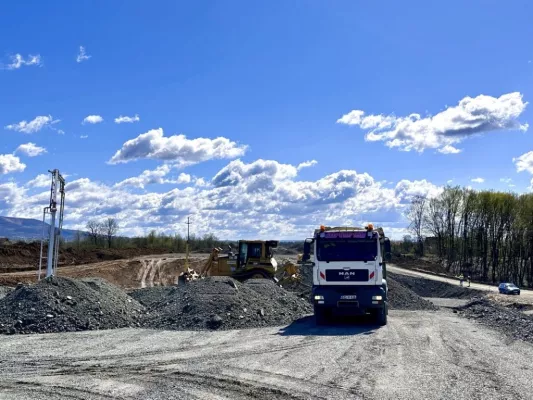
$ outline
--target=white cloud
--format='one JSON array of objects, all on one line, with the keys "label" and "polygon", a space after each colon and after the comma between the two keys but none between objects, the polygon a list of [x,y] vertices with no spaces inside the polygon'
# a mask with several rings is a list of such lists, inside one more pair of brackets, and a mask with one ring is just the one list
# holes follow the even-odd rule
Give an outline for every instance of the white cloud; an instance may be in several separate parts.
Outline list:
[{"label": "white cloud", "polygon": [[475,178],[471,179],[471,182],[476,183],[484,183],[485,179],[484,178],[478,177],[479,178]]},{"label": "white cloud", "polygon": [[403,200],[410,201],[416,196],[424,196],[430,198],[438,196],[442,191],[442,187],[437,186],[426,180],[410,181],[406,179],[399,181],[395,188],[395,194],[399,199]]},{"label": "white cloud", "polygon": [[192,178],[189,174],[181,173],[176,179],[168,178],[167,177],[174,167],[167,164],[165,164],[158,167],[154,170],[144,170],[139,176],[128,178],[116,184],[115,187],[120,188],[129,186],[144,189],[147,185],[154,184],[185,184],[190,183]]},{"label": "white cloud", "polygon": [[80,139],[87,139],[88,137],[88,135],[80,135]]},{"label": "white cloud", "polygon": [[530,151],[516,158],[513,158],[513,161],[515,164],[518,172],[526,171],[532,174],[533,174],[533,151]]},{"label": "white cloud", "polygon": [[212,180],[214,185],[218,187],[229,186],[234,186],[244,181],[256,184],[257,188],[261,186],[273,186],[275,181],[279,181],[291,179],[297,176],[297,167],[287,164],[281,164],[276,161],[259,159],[252,163],[246,164],[239,160],[234,160],[216,174]]},{"label": "white cloud", "polygon": [[53,124],[60,122],[60,120],[53,120],[52,115],[46,116],[38,116],[29,122],[25,120],[18,123],[12,124],[5,126],[5,129],[29,134],[38,132],[45,127],[49,127]]},{"label": "white cloud", "polygon": [[20,172],[25,171],[26,165],[20,161],[19,157],[15,156],[11,154],[0,154],[0,175],[16,172]]},{"label": "white cloud", "polygon": [[238,157],[244,154],[247,148],[223,137],[219,137],[214,139],[204,138],[189,139],[184,135],[176,135],[168,137],[164,136],[163,129],[160,128],[151,130],[135,138],[124,143],[121,149],[116,152],[109,162],[111,164],[125,163],[136,160],[143,159],[154,159],[177,163],[183,166],[194,164],[212,159],[229,159]]},{"label": "white cloud", "polygon": [[86,54],[86,51],[84,46],[80,46],[79,48],[79,52],[76,58],[77,63],[80,63],[87,60],[91,58],[92,56]]},{"label": "white cloud", "polygon": [[500,178],[500,182],[507,184],[511,184],[513,180],[510,178]]},{"label": "white cloud", "polygon": [[41,174],[40,174],[33,179],[27,182],[25,186],[29,188],[37,188],[50,187],[51,183],[51,175]]},{"label": "white cloud", "polygon": [[4,69],[13,70],[21,68],[23,66],[38,66],[42,65],[41,60],[41,55],[29,55],[26,59],[20,54],[16,54],[10,57],[11,62],[3,67]]},{"label": "white cloud", "polygon": [[115,123],[119,124],[124,123],[131,123],[140,121],[140,117],[136,114],[136,115],[132,117],[126,116],[122,116],[122,115],[114,119]]},{"label": "white cloud", "polygon": [[85,124],[88,123],[91,124],[95,124],[103,122],[103,118],[99,115],[90,115],[86,117],[85,117],[81,124]]},{"label": "white cloud", "polygon": [[453,146],[473,135],[480,134],[492,131],[511,130],[527,130],[528,123],[521,124],[518,119],[525,109],[528,103],[522,100],[522,94],[515,92],[502,95],[497,98],[491,96],[481,95],[474,98],[466,97],[459,101],[457,106],[447,108],[443,111],[435,115],[422,118],[420,114],[413,114],[403,117],[376,115],[367,115],[361,110],[354,110],[338,119],[337,123],[358,126],[363,129],[369,131],[364,138],[368,141],[384,141],[387,146],[404,151],[415,151],[422,152],[430,147],[444,154],[455,154],[462,151]]},{"label": "white cloud", "polygon": [[457,154],[463,151],[461,150],[463,149],[458,149],[450,145],[447,145],[437,150],[443,154]]},{"label": "white cloud", "polygon": [[450,185],[452,184],[454,180],[452,179],[451,179],[447,181],[447,184]]},{"label": "white cloud", "polygon": [[192,178],[191,177],[189,174],[184,173],[180,173],[176,181],[177,184],[183,184],[190,183]]},{"label": "white cloud", "polygon": [[[147,234],[151,229],[170,234],[181,230],[188,214],[194,218],[194,234],[213,233],[224,239],[255,238],[301,239],[308,236],[320,224],[339,225],[343,224],[360,225],[369,221],[383,227],[391,237],[404,231],[407,223],[403,214],[413,194],[432,194],[441,189],[427,181],[400,181],[391,189],[373,179],[369,174],[344,169],[315,180],[303,181],[297,179],[297,165],[283,164],[273,160],[257,160],[248,164],[237,160],[228,164],[210,179],[214,184],[208,184],[204,178],[193,177],[183,173],[173,176],[177,170],[175,166],[165,164],[112,186],[82,178],[67,183],[68,205],[65,216],[65,228],[83,228],[89,218],[117,217],[123,227],[122,235]],[[48,200],[49,177],[42,175],[21,186],[16,184],[0,185],[0,214],[37,218]],[[172,181],[180,185],[164,191],[150,191],[150,183],[166,183]],[[35,192],[29,189],[39,187],[43,189]]]},{"label": "white cloud", "polygon": [[30,157],[33,157],[41,155],[47,152],[47,150],[43,147],[38,146],[34,143],[30,142],[25,144],[21,144],[15,151],[17,153],[22,153]]},{"label": "white cloud", "polygon": [[297,169],[298,171],[304,168],[312,167],[318,163],[316,160],[311,160],[300,163],[297,167]]}]

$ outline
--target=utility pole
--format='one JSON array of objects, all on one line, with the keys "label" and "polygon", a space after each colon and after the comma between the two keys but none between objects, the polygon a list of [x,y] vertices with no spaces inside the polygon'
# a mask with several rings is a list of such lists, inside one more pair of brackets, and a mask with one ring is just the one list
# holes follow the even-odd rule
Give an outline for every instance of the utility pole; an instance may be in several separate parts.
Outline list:
[{"label": "utility pole", "polygon": [[187,227],[187,232],[186,251],[186,263],[185,268],[187,272],[189,268],[189,249],[190,231],[190,227],[191,223],[190,221],[190,217],[187,217],[187,223],[186,221]]},{"label": "utility pole", "polygon": [[[40,256],[39,265],[38,278],[40,281],[43,261],[45,258],[47,262],[46,277],[53,276],[57,268],[59,255],[59,242],[63,223],[63,219],[65,192],[65,180],[57,169],[48,172],[52,174],[52,179],[50,193],[50,202],[48,207],[44,208],[43,213],[43,234],[41,240]],[[46,214],[50,214],[50,224],[47,237],[45,231]],[[43,256],[45,242],[48,245],[47,256]],[[60,212],[57,219],[58,223],[56,228],[56,213]],[[59,205],[58,202],[58,193],[59,195]]]}]

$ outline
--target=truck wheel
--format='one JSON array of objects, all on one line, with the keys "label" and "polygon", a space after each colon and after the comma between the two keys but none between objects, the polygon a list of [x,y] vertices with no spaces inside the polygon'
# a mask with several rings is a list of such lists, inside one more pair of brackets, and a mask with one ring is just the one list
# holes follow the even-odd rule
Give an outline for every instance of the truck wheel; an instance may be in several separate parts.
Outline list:
[{"label": "truck wheel", "polygon": [[386,303],[382,309],[378,309],[376,315],[376,319],[379,326],[383,326],[387,325],[387,324],[388,307]]},{"label": "truck wheel", "polygon": [[315,323],[317,325],[325,325],[328,321],[328,314],[326,309],[317,307],[314,309]]}]

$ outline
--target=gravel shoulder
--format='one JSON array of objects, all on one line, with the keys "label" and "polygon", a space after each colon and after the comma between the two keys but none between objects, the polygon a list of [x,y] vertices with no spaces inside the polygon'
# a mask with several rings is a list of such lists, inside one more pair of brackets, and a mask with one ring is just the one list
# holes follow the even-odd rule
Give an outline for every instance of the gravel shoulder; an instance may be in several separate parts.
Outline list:
[{"label": "gravel shoulder", "polygon": [[9,336],[0,341],[0,399],[249,399],[510,399],[529,399],[531,392],[533,346],[519,341],[510,342],[494,331],[445,311],[390,311],[390,325],[380,329],[358,326],[316,328],[307,317],[284,328],[264,328],[210,332],[160,331],[132,329],[24,336]]}]

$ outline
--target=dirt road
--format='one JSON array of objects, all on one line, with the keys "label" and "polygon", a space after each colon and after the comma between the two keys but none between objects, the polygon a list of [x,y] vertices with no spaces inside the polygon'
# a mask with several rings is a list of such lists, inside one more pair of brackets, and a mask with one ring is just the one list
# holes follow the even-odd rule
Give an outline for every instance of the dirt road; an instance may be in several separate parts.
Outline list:
[{"label": "dirt road", "polygon": [[430,312],[393,311],[390,316],[390,324],[382,329],[355,326],[316,328],[309,318],[286,327],[217,332],[176,332],[127,329],[123,330],[30,336],[8,336],[0,340],[0,399],[319,399],[531,399],[533,346],[520,342],[507,342],[496,333],[446,311]]},{"label": "dirt road", "polygon": [[[459,281],[453,279],[435,275],[423,273],[418,271],[409,270],[404,268],[402,268],[389,264],[387,267],[388,271],[401,274],[414,276],[449,283],[455,285],[459,285]],[[490,292],[497,294],[499,289],[495,286],[485,284],[475,283],[471,283],[471,289],[475,289]],[[529,301],[533,301],[533,290],[521,289],[520,300],[526,299]],[[510,298],[518,299],[511,296]],[[508,298],[510,296],[502,296]]]}]

